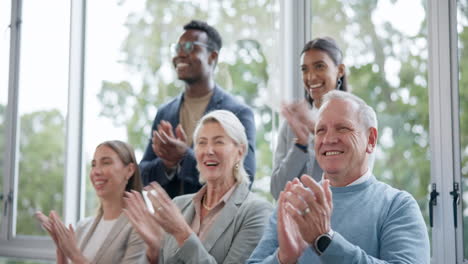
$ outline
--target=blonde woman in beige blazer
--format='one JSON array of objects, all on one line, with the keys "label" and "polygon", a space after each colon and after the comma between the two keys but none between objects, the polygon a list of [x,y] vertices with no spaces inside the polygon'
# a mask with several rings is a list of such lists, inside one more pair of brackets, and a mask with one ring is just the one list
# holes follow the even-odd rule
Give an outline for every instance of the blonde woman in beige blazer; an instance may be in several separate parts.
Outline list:
[{"label": "blonde woman in beige blazer", "polygon": [[[246,154],[247,140],[243,126],[237,117],[231,112],[224,110],[217,110],[207,114],[201,119],[194,132],[194,150],[201,181],[206,183],[198,193],[176,197],[173,202],[164,190],[156,183],[152,183],[146,188],[155,213],[149,213],[140,194],[135,192],[127,194],[125,199],[127,206],[124,210],[135,228],[147,245],[146,257],[141,261],[160,264],[169,263],[242,263],[248,258],[263,234],[263,229],[272,210],[271,204],[250,192],[248,177],[243,166],[243,160]],[[172,136],[161,132],[161,140],[175,140]]]},{"label": "blonde woman in beige blazer", "polygon": [[90,179],[100,201],[100,207],[97,216],[84,219],[77,224],[76,233],[71,225],[67,228],[53,210],[48,217],[40,212],[36,212],[36,217],[41,221],[42,225],[50,234],[56,245],[57,263],[124,263],[128,264],[137,262],[144,254],[144,243],[132,226],[127,217],[122,210],[124,203],[123,196],[125,191],[141,192],[142,188],[140,176],[133,149],[130,145],[120,141],[107,141],[98,145],[94,154],[90,175]]}]

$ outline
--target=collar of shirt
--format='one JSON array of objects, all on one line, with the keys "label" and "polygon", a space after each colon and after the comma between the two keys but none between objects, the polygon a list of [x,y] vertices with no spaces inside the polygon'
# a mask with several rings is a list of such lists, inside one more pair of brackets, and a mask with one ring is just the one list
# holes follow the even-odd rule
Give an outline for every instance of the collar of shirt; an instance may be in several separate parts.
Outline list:
[{"label": "collar of shirt", "polygon": [[[372,175],[370,169],[368,169],[364,174],[354,181],[347,185],[346,186],[346,187],[356,185],[364,182],[368,180],[371,176]],[[320,184],[322,184],[324,178],[324,174],[322,174],[322,178],[319,183]]]}]

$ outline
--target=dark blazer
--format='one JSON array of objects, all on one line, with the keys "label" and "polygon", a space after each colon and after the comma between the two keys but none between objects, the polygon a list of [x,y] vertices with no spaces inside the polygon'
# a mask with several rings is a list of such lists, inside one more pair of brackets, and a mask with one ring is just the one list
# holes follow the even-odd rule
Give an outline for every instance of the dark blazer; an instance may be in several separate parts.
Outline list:
[{"label": "dark blazer", "polygon": [[[98,250],[93,260],[89,262],[93,264],[102,263],[119,263],[130,264],[135,263],[145,255],[145,245],[143,240],[139,236],[132,226],[127,217],[122,213],[117,220],[104,241]],[[79,247],[82,253],[93,234],[102,216],[100,213],[97,217],[86,218],[77,224],[76,235],[77,241],[80,241]]]},{"label": "dark blazer", "polygon": [[[252,253],[263,234],[263,230],[273,209],[271,204],[250,191],[247,183],[243,183],[236,188],[206,235],[205,240],[201,241],[193,232],[180,249],[174,236],[166,235],[163,247],[160,253],[159,264],[180,263],[191,263],[195,264],[210,263],[243,263]],[[192,198],[194,194],[176,197],[174,201],[184,216],[187,223],[191,224],[195,215],[195,210]]]},{"label": "dark blazer", "polygon": [[[158,110],[151,129],[150,138],[143,157],[139,165],[141,170],[141,175],[144,185],[148,185],[151,181],[157,181],[166,191],[171,198],[179,195],[197,192],[201,187],[199,180],[199,173],[196,167],[196,163],[193,148],[189,149],[180,163],[180,169],[170,182],[165,174],[165,168],[162,161],[154,152],[151,145],[152,132],[157,129],[158,124],[163,120],[170,122],[174,130],[179,123],[179,111],[184,98],[182,93],[171,101],[161,106]],[[237,116],[245,128],[248,141],[248,152],[244,162],[244,166],[250,178],[253,183],[256,166],[255,157],[255,137],[256,131],[253,112],[249,107],[242,103],[233,96],[224,91],[216,84],[212,97],[207,106],[205,113],[215,110],[222,109],[231,111]]]}]

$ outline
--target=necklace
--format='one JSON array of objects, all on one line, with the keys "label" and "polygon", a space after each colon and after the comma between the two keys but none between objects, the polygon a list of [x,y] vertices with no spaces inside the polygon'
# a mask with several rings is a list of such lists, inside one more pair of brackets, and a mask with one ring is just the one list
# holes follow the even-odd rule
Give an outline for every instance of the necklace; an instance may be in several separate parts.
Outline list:
[{"label": "necklace", "polygon": [[203,197],[202,204],[205,209],[209,211],[211,211],[214,207],[215,209],[216,205],[212,207],[208,207],[205,202],[206,201],[205,197],[206,199],[206,195],[204,196]]}]

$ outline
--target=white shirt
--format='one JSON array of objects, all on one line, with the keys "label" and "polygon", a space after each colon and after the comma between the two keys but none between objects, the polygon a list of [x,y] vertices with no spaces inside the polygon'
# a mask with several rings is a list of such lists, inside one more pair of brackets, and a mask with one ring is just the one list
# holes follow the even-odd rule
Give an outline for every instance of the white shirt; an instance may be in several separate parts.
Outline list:
[{"label": "white shirt", "polygon": [[83,251],[83,254],[87,260],[93,260],[95,257],[97,252],[107,237],[110,231],[117,220],[118,218],[111,220],[104,220],[102,217],[101,219],[88,242]]},{"label": "white shirt", "polygon": [[[364,174],[354,181],[347,185],[345,187],[359,184],[364,182],[370,178],[372,174],[370,169],[368,169]],[[322,178],[320,182],[318,183],[321,184],[323,182],[324,178],[324,174],[322,174]]]}]

